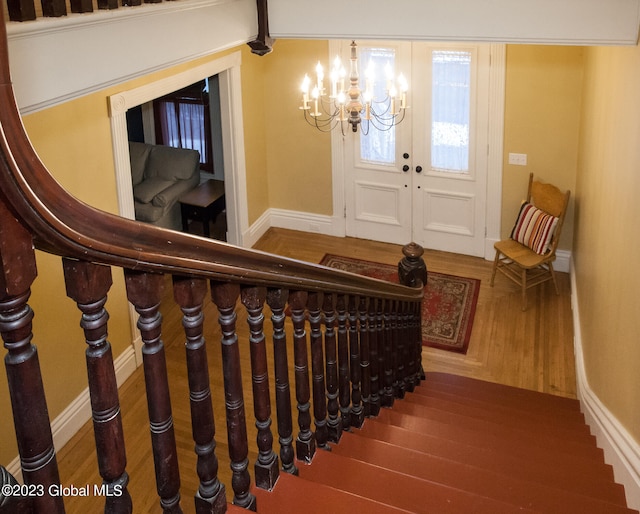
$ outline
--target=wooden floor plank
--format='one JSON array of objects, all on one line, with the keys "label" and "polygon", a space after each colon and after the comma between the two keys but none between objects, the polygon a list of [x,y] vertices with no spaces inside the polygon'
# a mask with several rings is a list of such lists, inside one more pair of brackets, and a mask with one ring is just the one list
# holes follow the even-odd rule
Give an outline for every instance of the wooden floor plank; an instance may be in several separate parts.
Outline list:
[{"label": "wooden floor plank", "polygon": [[[530,292],[529,309],[525,312],[520,311],[520,289],[504,277],[497,277],[495,287],[490,287],[491,262],[478,258],[427,250],[425,259],[429,270],[481,279],[481,285],[474,325],[468,352],[464,355],[428,348],[423,348],[423,364],[426,370],[446,372],[574,398],[576,393],[569,278],[566,274],[559,273],[560,296],[556,296],[552,287],[543,286]],[[190,426],[181,314],[168,287],[161,309],[164,318],[163,334],[168,360],[177,443],[181,454],[182,505],[186,512],[193,512],[193,497],[198,485]],[[127,470],[131,477],[130,487],[136,512],[161,512],[154,484],[154,475],[142,370],[138,369],[121,388],[120,396],[128,459]],[[272,228],[254,245],[257,249],[318,264],[326,252],[395,265],[402,257],[401,246],[349,238],[340,238]],[[217,312],[208,300],[204,308],[217,436],[216,454],[219,459],[219,475],[227,489],[227,499],[231,502],[232,496],[224,412]],[[58,454],[61,478],[64,485],[99,484],[91,423],[87,423]],[[100,512],[104,503],[104,498],[68,498],[67,509],[69,513]],[[237,324],[240,339],[246,344],[249,334],[246,317],[240,310]],[[256,428],[249,422],[250,472],[257,455],[255,447]],[[247,419],[253,419],[250,382],[244,385]],[[243,352],[241,365],[246,379],[250,379],[249,351]]]}]

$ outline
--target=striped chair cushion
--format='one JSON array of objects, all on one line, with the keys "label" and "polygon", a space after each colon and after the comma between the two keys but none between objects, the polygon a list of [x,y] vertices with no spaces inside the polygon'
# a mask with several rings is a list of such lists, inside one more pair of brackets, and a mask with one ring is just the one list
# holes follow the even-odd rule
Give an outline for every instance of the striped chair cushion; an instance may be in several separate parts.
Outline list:
[{"label": "striped chair cushion", "polygon": [[516,222],[511,234],[512,239],[526,246],[538,254],[543,255],[548,251],[554,232],[559,219],[539,209],[530,203],[525,202],[522,206]]}]

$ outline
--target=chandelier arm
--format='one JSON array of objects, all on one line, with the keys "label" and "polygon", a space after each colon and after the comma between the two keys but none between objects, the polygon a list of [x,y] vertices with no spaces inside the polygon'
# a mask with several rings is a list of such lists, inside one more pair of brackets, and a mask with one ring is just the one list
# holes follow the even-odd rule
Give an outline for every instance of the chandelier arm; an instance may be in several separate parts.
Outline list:
[{"label": "chandelier arm", "polygon": [[[340,109],[336,106],[334,102],[331,98],[327,98],[325,94],[320,97],[320,101],[319,105],[321,106],[324,113],[332,118],[334,118],[339,115]],[[333,113],[330,112],[333,111]]]},{"label": "chandelier arm", "polygon": [[384,118],[382,117],[372,117],[370,122],[377,130],[382,131],[387,131],[394,127],[404,120],[404,111],[403,109],[402,116],[398,119],[397,119],[399,115]]},{"label": "chandelier arm", "polygon": [[322,132],[329,132],[333,130],[339,122],[336,122],[335,117],[323,118],[312,116],[305,110],[304,114],[305,120],[308,124],[316,128]]},{"label": "chandelier arm", "polygon": [[[372,126],[378,130],[387,131],[404,120],[407,85],[404,79],[398,86],[402,93],[402,98],[395,95],[396,88],[388,89],[386,97],[382,100],[372,99],[372,84],[368,75],[366,89],[363,93],[360,87],[360,78],[356,42],[352,41],[351,46],[349,82],[349,88],[344,88],[343,79],[338,77],[340,60],[336,57],[336,63],[331,76],[330,94],[325,92],[323,80],[325,76],[320,61],[316,67],[317,81],[313,82],[306,74],[302,84],[304,114],[306,122],[323,132],[329,132],[339,125],[343,136],[346,135],[346,127],[350,127],[352,132],[357,132],[359,124],[363,135],[368,135]],[[400,112],[394,113],[397,101],[400,101]],[[340,77],[346,77],[343,68]],[[376,108],[383,108],[382,112],[376,112]]]},{"label": "chandelier arm", "polygon": [[370,109],[371,114],[377,118],[382,119],[384,119],[390,112],[391,103],[389,98],[384,102],[380,102],[375,105],[380,105],[384,106],[384,110],[381,112],[376,112],[376,110],[373,104]]},{"label": "chandelier arm", "polygon": [[[371,124],[370,120],[364,120],[361,124],[361,133],[366,136],[369,134]],[[366,125],[366,129],[365,127]]]}]

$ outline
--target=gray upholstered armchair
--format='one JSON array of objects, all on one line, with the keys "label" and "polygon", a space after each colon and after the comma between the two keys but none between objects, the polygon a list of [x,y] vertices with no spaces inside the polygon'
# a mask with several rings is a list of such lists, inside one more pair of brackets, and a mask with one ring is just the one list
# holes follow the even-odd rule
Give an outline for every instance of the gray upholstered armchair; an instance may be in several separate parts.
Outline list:
[{"label": "gray upholstered armchair", "polygon": [[158,145],[130,142],[129,146],[136,220],[147,222],[159,226],[176,230],[181,230],[180,206],[178,202],[179,197],[199,184],[200,179],[199,166],[200,157],[198,151]]}]

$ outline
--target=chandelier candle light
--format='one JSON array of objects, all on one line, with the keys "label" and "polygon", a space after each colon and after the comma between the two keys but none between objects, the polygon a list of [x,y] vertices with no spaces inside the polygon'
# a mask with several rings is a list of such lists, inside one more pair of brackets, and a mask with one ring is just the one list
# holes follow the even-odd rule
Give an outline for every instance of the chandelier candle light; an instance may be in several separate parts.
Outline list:
[{"label": "chandelier candle light", "polygon": [[375,71],[371,60],[364,74],[364,91],[361,91],[356,42],[352,40],[351,47],[349,85],[346,89],[346,71],[339,57],[335,59],[329,75],[330,88],[328,96],[324,86],[325,79],[324,70],[319,61],[316,67],[316,80],[314,85],[309,75],[305,75],[301,86],[302,94],[302,109],[307,122],[322,131],[327,132],[339,126],[344,136],[346,123],[350,125],[353,132],[357,132],[359,124],[362,128],[361,133],[368,134],[371,125],[380,130],[388,130],[402,121],[406,110],[408,82],[401,73],[395,81],[390,64],[385,67],[386,78],[385,97],[381,99],[374,99]]}]

